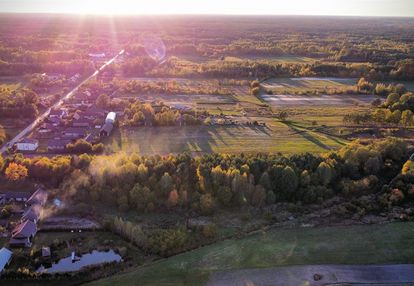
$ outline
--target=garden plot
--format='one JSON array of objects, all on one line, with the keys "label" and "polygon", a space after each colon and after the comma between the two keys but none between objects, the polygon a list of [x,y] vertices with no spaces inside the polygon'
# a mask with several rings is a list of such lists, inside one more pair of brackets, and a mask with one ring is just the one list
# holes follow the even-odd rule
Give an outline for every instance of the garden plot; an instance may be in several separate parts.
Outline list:
[{"label": "garden plot", "polygon": [[268,103],[273,106],[283,107],[284,106],[322,106],[326,105],[335,106],[346,106],[365,105],[369,104],[378,97],[373,95],[325,95],[313,96],[291,95],[271,95],[265,94],[260,97]]}]

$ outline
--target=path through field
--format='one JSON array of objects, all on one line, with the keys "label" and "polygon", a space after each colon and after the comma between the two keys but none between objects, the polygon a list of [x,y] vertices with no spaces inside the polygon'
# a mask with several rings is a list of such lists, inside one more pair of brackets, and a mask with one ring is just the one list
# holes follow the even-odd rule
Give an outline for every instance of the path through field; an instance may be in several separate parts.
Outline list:
[{"label": "path through field", "polygon": [[[296,286],[300,285],[313,286],[331,285],[343,283],[347,285],[364,284],[399,285],[414,285],[414,264],[405,264],[400,265],[314,265],[298,266],[280,267],[264,269],[249,269],[214,273],[205,286]],[[314,275],[321,275],[315,279]]]}]

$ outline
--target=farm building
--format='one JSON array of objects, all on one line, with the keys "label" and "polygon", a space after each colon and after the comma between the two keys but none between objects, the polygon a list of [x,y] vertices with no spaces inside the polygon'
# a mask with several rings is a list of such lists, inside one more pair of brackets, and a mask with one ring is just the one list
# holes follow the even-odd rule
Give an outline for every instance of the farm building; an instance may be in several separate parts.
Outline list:
[{"label": "farm building", "polygon": [[7,192],[3,194],[5,203],[14,202],[25,202],[30,198],[31,194],[30,192]]},{"label": "farm building", "polygon": [[36,151],[39,146],[39,141],[35,139],[27,138],[25,138],[16,143],[16,147],[17,151]]},{"label": "farm building", "polygon": [[95,59],[101,59],[105,58],[106,54],[105,56],[105,53],[90,53],[88,54],[90,58]]},{"label": "farm building", "polygon": [[29,220],[27,220],[22,223],[18,225],[13,229],[11,238],[9,242],[10,246],[13,247],[30,247],[32,244],[32,240],[37,232],[37,224]]},{"label": "farm building", "polygon": [[74,127],[85,127],[90,128],[91,124],[91,121],[85,118],[81,118],[73,120],[72,125]]},{"label": "farm building", "polygon": [[82,127],[70,127],[63,131],[62,135],[67,138],[76,139],[82,138],[86,136],[86,129]]},{"label": "farm building", "polygon": [[48,147],[47,147],[49,152],[53,152],[64,151],[66,148],[67,144],[71,143],[71,140],[65,139],[52,139],[48,141]]},{"label": "farm building", "polygon": [[49,257],[51,256],[51,252],[50,247],[42,247],[42,257]]},{"label": "farm building", "polygon": [[51,110],[48,117],[51,118],[58,118],[62,119],[63,117],[67,116],[67,112],[65,110],[61,109],[53,109],[55,110]]},{"label": "farm building", "polygon": [[0,273],[4,271],[5,269],[10,263],[12,256],[12,251],[4,247],[0,249]]},{"label": "farm building", "polygon": [[92,107],[81,114],[84,118],[91,120],[99,119],[104,117],[105,115],[105,111],[98,107],[94,106]]},{"label": "farm building", "polygon": [[43,123],[38,130],[38,133],[42,134],[46,134],[54,132],[56,129],[54,125],[50,123]]},{"label": "farm building", "polygon": [[116,113],[114,112],[109,112],[106,117],[105,122],[106,123],[114,124],[116,119]]},{"label": "farm building", "polygon": [[101,130],[100,131],[100,135],[101,137],[105,137],[110,136],[111,133],[113,129],[113,125],[110,123],[105,123]]}]

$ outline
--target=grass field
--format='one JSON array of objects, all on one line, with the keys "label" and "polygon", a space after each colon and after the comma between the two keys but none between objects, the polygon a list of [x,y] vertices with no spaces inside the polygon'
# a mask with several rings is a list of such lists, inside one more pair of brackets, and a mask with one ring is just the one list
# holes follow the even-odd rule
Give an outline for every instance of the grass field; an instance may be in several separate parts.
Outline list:
[{"label": "grass field", "polygon": [[203,126],[165,127],[154,127],[122,128],[114,133],[106,142],[113,151],[117,151],[136,152],[144,155],[177,153],[186,151],[190,152],[205,153],[211,152],[228,153],[236,153],[243,152],[247,153],[260,152],[268,152],[275,153],[279,152],[288,154],[293,153],[311,152],[316,153],[324,152],[333,148],[339,148],[345,144],[346,140],[307,129],[293,123],[292,122],[284,123],[277,121],[270,121],[267,127],[241,126],[219,126],[215,127]]},{"label": "grass field", "polygon": [[125,286],[134,285],[139,281],[140,285],[166,285],[170,286],[179,285],[203,285],[208,279],[209,275],[215,272],[233,269],[260,268],[289,265],[324,264],[373,264],[396,263],[414,263],[414,248],[410,247],[414,242],[414,223],[397,223],[382,225],[288,229],[275,229],[263,232],[238,240],[233,239],[221,242],[157,262],[147,266],[135,269],[135,271],[91,283],[92,286],[121,285]]},{"label": "grass field", "polygon": [[274,78],[266,80],[262,83],[262,87],[266,89],[271,91],[276,94],[305,94],[309,93],[312,94],[316,93],[327,94],[334,94],[338,91],[355,90],[355,85],[358,79],[346,78],[305,78]]}]

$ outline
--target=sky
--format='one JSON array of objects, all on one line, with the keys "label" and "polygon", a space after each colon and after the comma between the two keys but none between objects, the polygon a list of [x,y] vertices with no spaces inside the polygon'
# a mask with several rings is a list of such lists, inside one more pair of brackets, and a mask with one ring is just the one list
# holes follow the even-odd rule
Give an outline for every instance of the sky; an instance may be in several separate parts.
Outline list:
[{"label": "sky", "polygon": [[104,15],[119,14],[219,14],[252,15],[330,15],[353,16],[395,16],[414,17],[414,0],[248,0],[136,0],[0,0],[0,12],[48,13],[106,14]]}]

